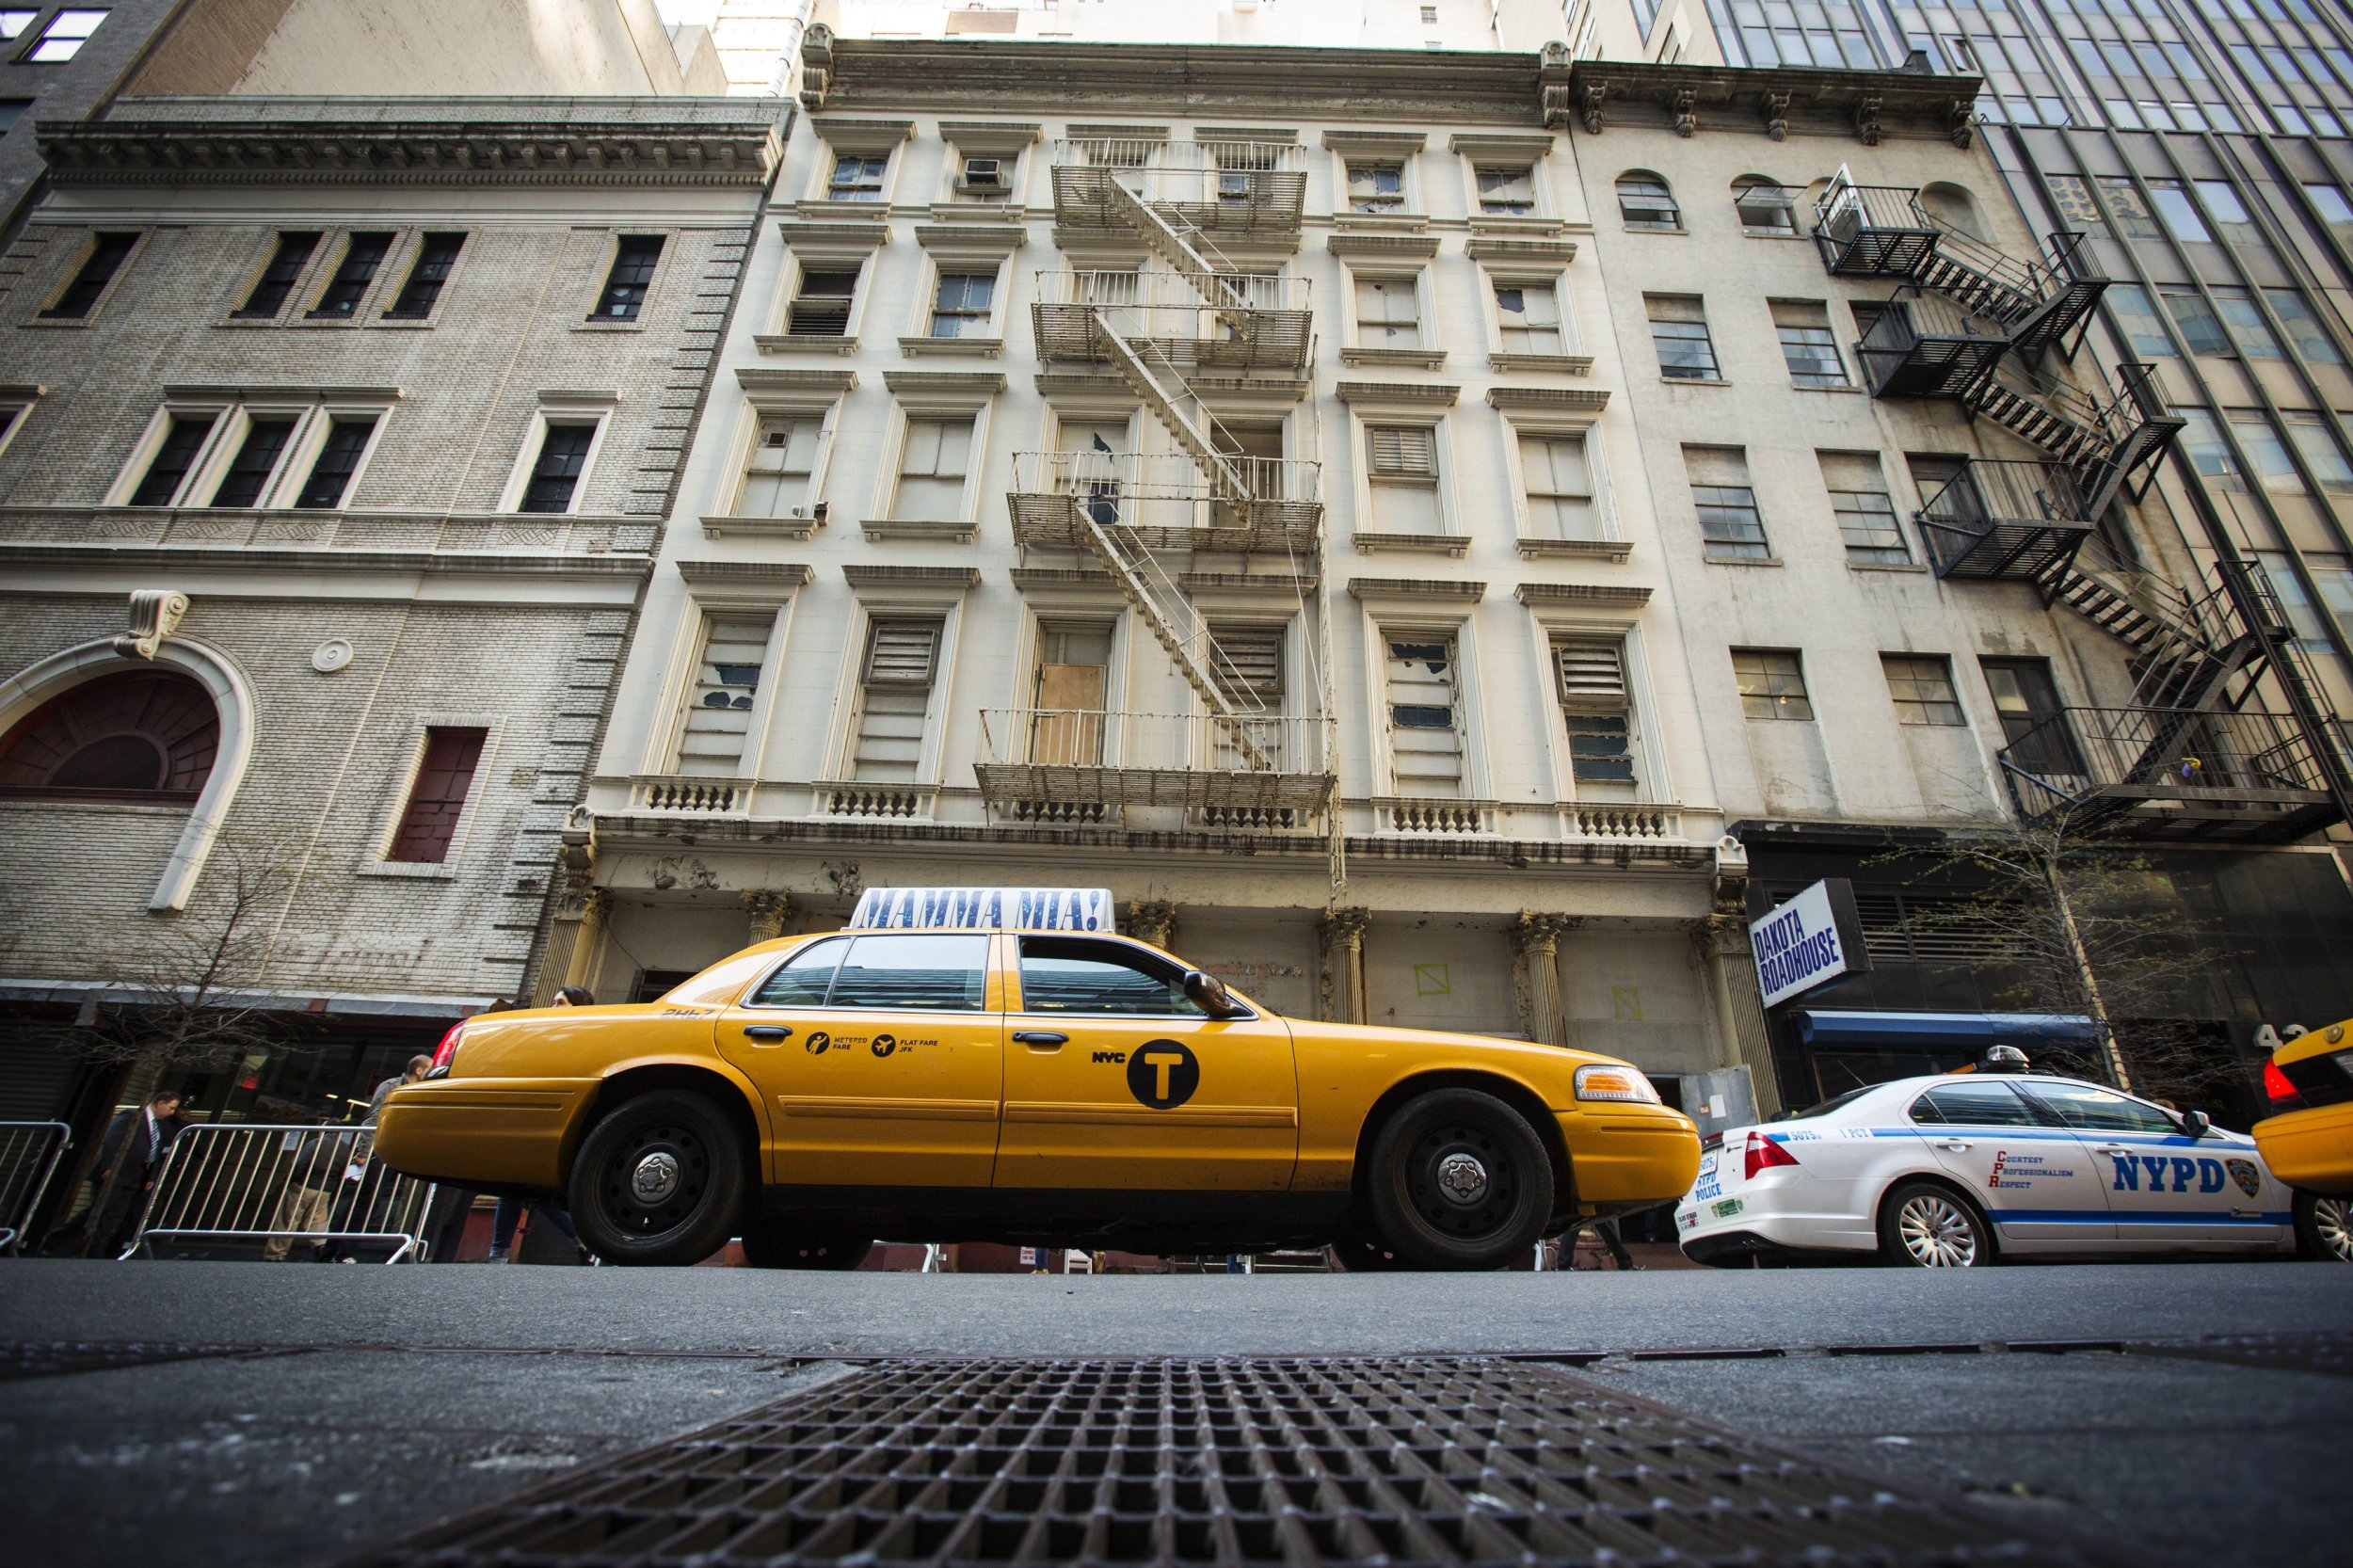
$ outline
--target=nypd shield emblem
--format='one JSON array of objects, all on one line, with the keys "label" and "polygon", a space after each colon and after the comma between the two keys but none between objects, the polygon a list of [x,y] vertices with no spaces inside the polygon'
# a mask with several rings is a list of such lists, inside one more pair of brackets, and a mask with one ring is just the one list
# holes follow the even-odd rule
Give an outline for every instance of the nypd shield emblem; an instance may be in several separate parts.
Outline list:
[{"label": "nypd shield emblem", "polygon": [[2229,1173],[2239,1188],[2250,1198],[2258,1195],[2261,1186],[2261,1173],[2253,1161],[2238,1159],[2233,1159],[2225,1161]]}]

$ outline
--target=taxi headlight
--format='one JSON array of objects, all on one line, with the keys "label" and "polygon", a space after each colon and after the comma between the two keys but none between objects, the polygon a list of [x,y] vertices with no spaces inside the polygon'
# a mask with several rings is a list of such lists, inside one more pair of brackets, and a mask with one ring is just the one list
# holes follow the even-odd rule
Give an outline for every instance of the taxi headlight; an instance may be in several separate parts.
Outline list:
[{"label": "taxi headlight", "polygon": [[1631,1102],[1656,1105],[1662,1104],[1656,1089],[1644,1075],[1630,1066],[1607,1064],[1593,1064],[1578,1067],[1574,1076],[1574,1093],[1578,1100]]}]

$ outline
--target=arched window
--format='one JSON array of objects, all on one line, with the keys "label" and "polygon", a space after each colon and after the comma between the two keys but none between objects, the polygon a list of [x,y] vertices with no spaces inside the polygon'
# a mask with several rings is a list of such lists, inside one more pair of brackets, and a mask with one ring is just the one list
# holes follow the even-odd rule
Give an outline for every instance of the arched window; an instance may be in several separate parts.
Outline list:
[{"label": "arched window", "polygon": [[157,669],[111,674],[79,684],[33,712],[0,743],[0,794],[128,800],[195,803],[212,771],[219,741],[219,719],[212,698],[200,682],[175,671]]},{"label": "arched window", "polygon": [[1736,208],[1742,228],[1749,233],[1760,235],[1793,236],[1798,232],[1792,191],[1776,181],[1761,175],[1748,174],[1736,179],[1732,185]]},{"label": "arched window", "polygon": [[1668,184],[1660,176],[1646,170],[1631,170],[1620,176],[1616,183],[1618,202],[1625,226],[1630,230],[1678,231],[1682,228],[1680,213]]},{"label": "arched window", "polygon": [[1971,193],[1958,185],[1940,182],[1925,185],[1919,192],[1920,202],[1929,217],[1941,228],[1955,231],[1970,238],[1988,242],[1988,234]]}]

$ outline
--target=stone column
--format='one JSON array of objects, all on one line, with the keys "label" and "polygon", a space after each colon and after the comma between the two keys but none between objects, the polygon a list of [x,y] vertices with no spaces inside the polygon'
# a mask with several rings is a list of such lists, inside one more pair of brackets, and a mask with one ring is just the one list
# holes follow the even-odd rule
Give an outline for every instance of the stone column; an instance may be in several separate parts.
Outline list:
[{"label": "stone column", "polygon": [[742,900],[747,914],[747,939],[752,945],[784,936],[792,909],[790,894],[779,890],[753,889],[743,892]]},{"label": "stone column", "polygon": [[582,912],[564,984],[568,985],[586,985],[600,968],[611,899],[609,891],[600,888],[588,888],[581,895]]},{"label": "stone column", "polygon": [[1728,1065],[1744,1063],[1749,1066],[1760,1118],[1769,1121],[1781,1114],[1782,1101],[1745,917],[1718,914],[1694,922],[1691,936],[1713,994]]},{"label": "stone column", "polygon": [[1325,1020],[1353,1023],[1369,1021],[1362,943],[1369,921],[1369,910],[1362,906],[1334,907],[1325,909],[1318,924],[1321,957],[1320,979],[1321,1013]]},{"label": "stone column", "polygon": [[1559,980],[1558,940],[1580,922],[1570,915],[1523,910],[1509,929],[1514,954],[1515,992],[1523,1029],[1532,1040],[1565,1048],[1570,1041]]},{"label": "stone column", "polygon": [[1176,908],[1172,901],[1154,900],[1150,901],[1131,901],[1128,907],[1128,934],[1136,939],[1165,950],[1172,950],[1176,936]]}]

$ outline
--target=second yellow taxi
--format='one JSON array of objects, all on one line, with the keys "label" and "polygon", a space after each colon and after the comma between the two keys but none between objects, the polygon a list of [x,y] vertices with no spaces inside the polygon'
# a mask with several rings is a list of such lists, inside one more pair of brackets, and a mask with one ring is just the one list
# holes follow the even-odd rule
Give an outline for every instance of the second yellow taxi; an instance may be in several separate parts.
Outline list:
[{"label": "second yellow taxi", "polygon": [[1351,1268],[1495,1269],[1575,1221],[1672,1201],[1690,1186],[1700,1159],[1696,1129],[1624,1061],[1529,1042],[1282,1018],[1159,949],[1117,936],[1106,889],[870,888],[847,929],[759,944],[718,963],[653,1003],[482,1015],[450,1032],[429,1078],[389,1097],[375,1147],[393,1168],[423,1177],[565,1205],[594,1252],[611,1263],[691,1264],[739,1236],[750,1261],[768,1266],[854,1267],[875,1236],[1212,1253],[1335,1243]]}]

